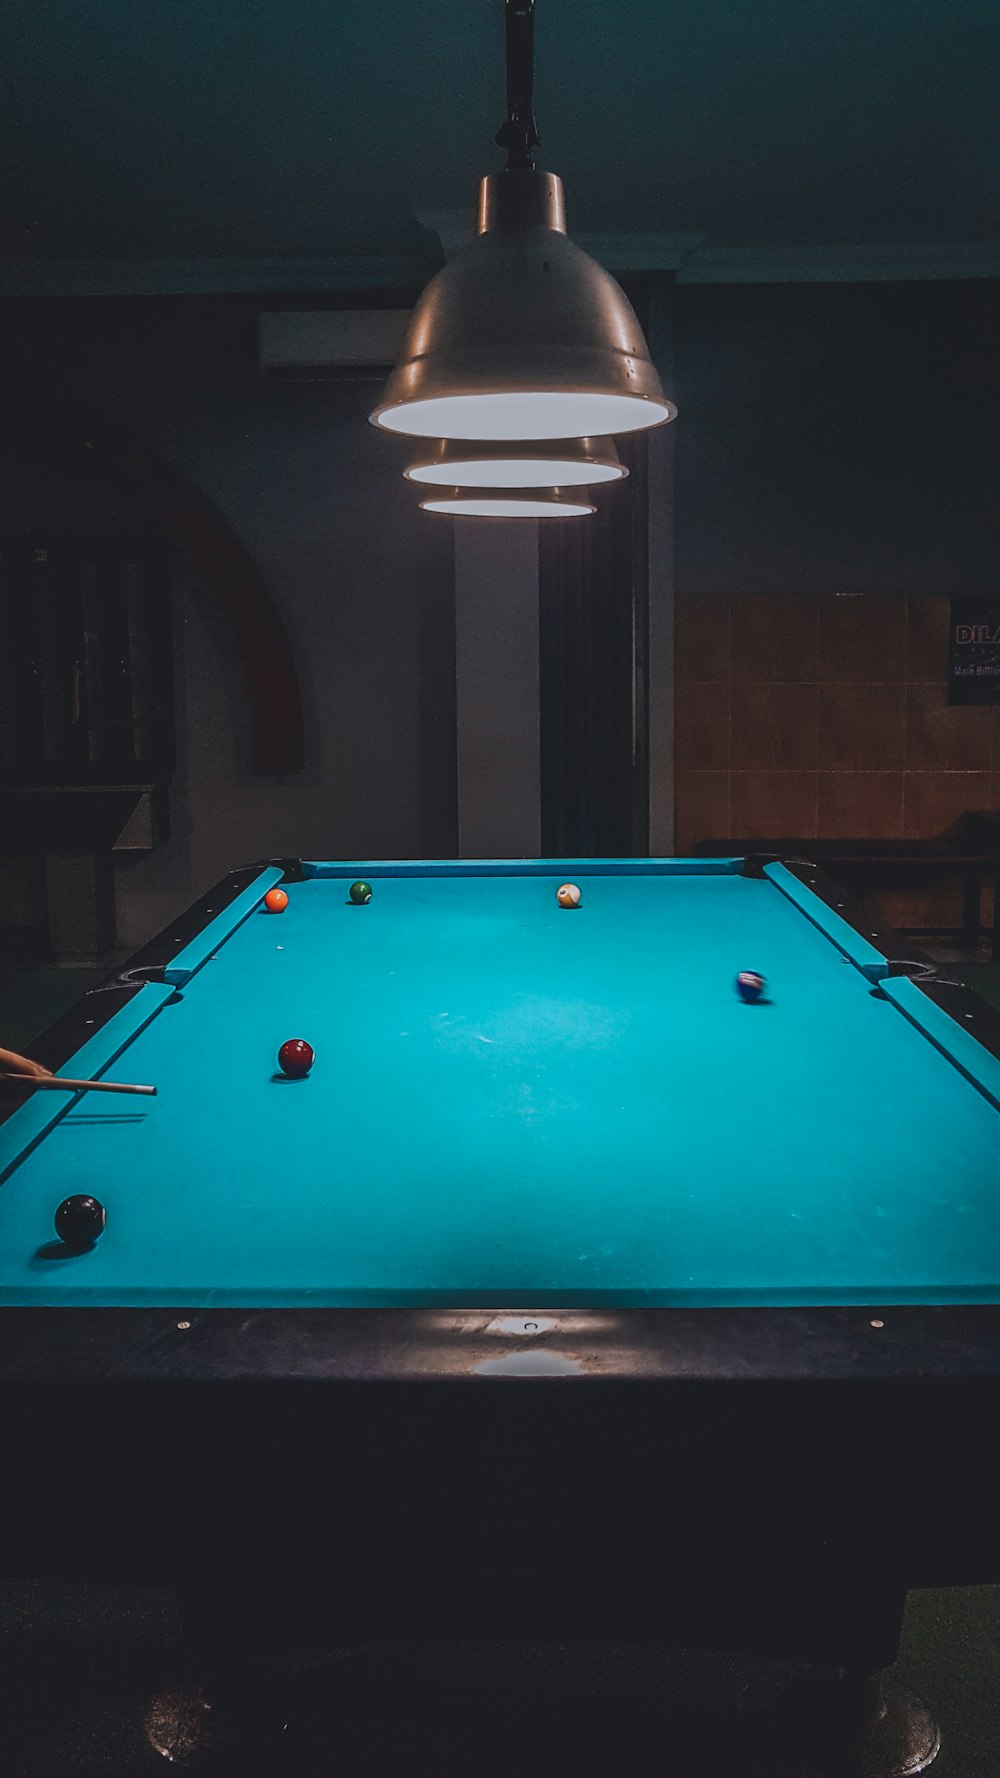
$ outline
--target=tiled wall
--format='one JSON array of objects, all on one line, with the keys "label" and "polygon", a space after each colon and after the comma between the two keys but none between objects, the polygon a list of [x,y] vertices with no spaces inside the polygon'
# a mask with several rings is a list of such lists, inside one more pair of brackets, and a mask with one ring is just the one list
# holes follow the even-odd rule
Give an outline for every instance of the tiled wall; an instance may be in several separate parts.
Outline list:
[{"label": "tiled wall", "polygon": [[[941,836],[968,810],[1000,807],[1000,708],[947,706],[948,598],[924,595],[859,597],[735,595],[727,598],[681,595],[676,604],[676,732],[677,850],[686,853],[700,841],[779,837],[880,839]],[[911,911],[893,907],[885,912],[901,920]],[[922,911],[930,924],[935,916],[929,904]]]}]

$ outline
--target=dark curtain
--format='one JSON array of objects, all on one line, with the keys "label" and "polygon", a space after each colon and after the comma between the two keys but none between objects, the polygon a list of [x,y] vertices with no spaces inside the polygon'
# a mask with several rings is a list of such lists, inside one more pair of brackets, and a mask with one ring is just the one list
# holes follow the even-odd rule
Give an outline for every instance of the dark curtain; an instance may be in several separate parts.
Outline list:
[{"label": "dark curtain", "polygon": [[642,437],[616,441],[630,474],[626,481],[596,490],[597,512],[588,518],[540,524],[540,710],[542,855],[555,857],[626,856],[648,853],[648,693],[647,689],[648,583],[645,538],[648,448]]}]

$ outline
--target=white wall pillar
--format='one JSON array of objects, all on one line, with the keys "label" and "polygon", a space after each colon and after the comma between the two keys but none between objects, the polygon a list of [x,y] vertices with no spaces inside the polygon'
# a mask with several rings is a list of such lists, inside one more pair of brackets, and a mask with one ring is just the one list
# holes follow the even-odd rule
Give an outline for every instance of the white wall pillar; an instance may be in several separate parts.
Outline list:
[{"label": "white wall pillar", "polygon": [[[677,420],[648,433],[648,482],[647,547],[648,551],[649,849],[652,856],[671,855],[674,851],[674,478],[675,428],[684,422],[682,413]],[[668,394],[674,396],[673,273],[657,272],[649,277],[648,341],[651,353]]]},{"label": "white wall pillar", "polygon": [[463,857],[538,857],[540,844],[538,564],[538,520],[455,519],[454,524],[455,574],[459,854]]}]

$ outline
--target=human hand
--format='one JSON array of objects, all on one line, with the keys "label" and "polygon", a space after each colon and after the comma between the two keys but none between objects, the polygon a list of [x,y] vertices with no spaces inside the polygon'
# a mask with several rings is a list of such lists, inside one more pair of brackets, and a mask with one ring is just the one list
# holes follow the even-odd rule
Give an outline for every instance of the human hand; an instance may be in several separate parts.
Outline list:
[{"label": "human hand", "polygon": [[29,1081],[33,1078],[49,1078],[52,1071],[41,1064],[15,1051],[0,1047],[0,1072],[22,1075]]}]

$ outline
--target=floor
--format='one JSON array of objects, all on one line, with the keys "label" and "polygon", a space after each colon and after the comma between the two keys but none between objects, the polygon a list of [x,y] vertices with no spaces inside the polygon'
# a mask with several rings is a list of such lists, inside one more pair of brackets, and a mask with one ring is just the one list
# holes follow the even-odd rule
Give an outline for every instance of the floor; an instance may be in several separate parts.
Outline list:
[{"label": "floor", "polygon": [[[499,1778],[526,1766],[573,1778],[654,1772],[673,1778],[848,1778],[818,1737],[809,1756],[782,1735],[782,1699],[800,1675],[775,1663],[618,1645],[498,1647],[486,1641],[404,1651],[390,1645],[328,1652],[307,1662],[274,1662],[254,1697],[251,1745],[221,1746],[209,1758],[191,1753],[190,1727],[208,1719],[178,1680],[179,1634],[168,1594],[9,1581],[0,1586],[0,1760],[6,1778],[148,1778],[169,1764],[242,1777],[302,1778],[434,1772],[436,1778]],[[911,1594],[898,1675],[933,1705],[943,1735],[935,1778],[993,1778],[1000,1762],[1000,1590],[975,1588]]]},{"label": "floor", "polygon": [[[560,1777],[654,1772],[678,1778],[848,1778],[817,1743],[814,1758],[793,1750],[777,1729],[791,1673],[775,1664],[619,1645],[497,1647],[485,1640],[407,1651],[387,1646],[331,1650],[310,1659],[274,1664],[261,1695],[273,1702],[250,1746],[223,1743],[208,1760],[195,1754],[191,1725],[202,1726],[207,1715],[181,1677],[179,1631],[170,1595],[155,1592],[0,1580],[0,1771],[4,1778],[146,1778],[173,1762],[177,1768],[288,1778],[434,1773],[435,1778],[491,1778],[529,1764]],[[897,1674],[931,1705],[943,1731],[935,1778],[993,1778],[1000,1768],[1000,1586],[916,1591],[910,1596]],[[26,1045],[107,970],[55,967],[18,960],[0,936],[0,1043]],[[960,962],[969,985],[1000,1007],[1000,965],[938,949],[941,962]]]}]

